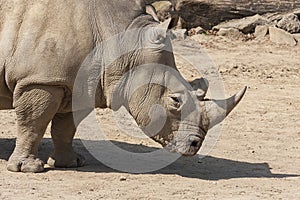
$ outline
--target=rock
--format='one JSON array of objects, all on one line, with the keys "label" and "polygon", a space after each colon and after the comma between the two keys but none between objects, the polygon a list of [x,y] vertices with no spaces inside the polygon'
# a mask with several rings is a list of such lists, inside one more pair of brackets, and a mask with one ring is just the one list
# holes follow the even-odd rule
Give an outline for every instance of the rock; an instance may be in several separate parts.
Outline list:
[{"label": "rock", "polygon": [[296,34],[293,34],[293,36],[298,43],[300,43],[300,33]]},{"label": "rock", "polygon": [[281,13],[275,12],[271,12],[273,13],[266,13],[262,15],[262,16],[268,20],[269,22],[269,24],[274,25],[276,25],[278,22],[279,21],[283,18],[283,14]]},{"label": "rock", "polygon": [[217,34],[217,35],[221,36],[225,36],[232,39],[238,39],[242,37],[243,35],[238,29],[234,28],[220,28],[220,29]]},{"label": "rock", "polygon": [[300,30],[300,22],[297,15],[296,15],[292,13],[290,14],[289,14],[285,16],[277,23],[277,27],[282,29],[291,33],[298,33]]},{"label": "rock", "polygon": [[255,30],[254,36],[259,39],[261,39],[265,37],[268,33],[269,29],[269,27],[265,25],[260,25],[256,27]]},{"label": "rock", "polygon": [[172,19],[170,23],[169,29],[170,28],[175,28],[173,27],[179,28],[177,27],[181,28],[183,27],[182,22],[183,21],[179,21],[180,19],[177,12],[176,13],[175,8],[173,5],[170,1],[157,1],[152,4],[152,5],[155,9],[157,14],[158,20],[162,22],[170,18]]},{"label": "rock", "polygon": [[169,33],[170,38],[173,39],[186,39],[187,35],[187,29],[174,29],[176,30],[171,30]]},{"label": "rock", "polygon": [[258,15],[250,16],[252,17],[247,17],[240,19],[236,19],[225,22],[213,27],[213,30],[219,30],[222,28],[233,28],[237,29],[246,34],[251,33],[253,33],[255,30],[256,26],[261,25],[266,25],[268,22],[269,21],[265,18],[257,14]]},{"label": "rock", "polygon": [[179,16],[176,24],[176,17],[174,21],[173,19],[173,24],[175,28],[180,29],[184,29],[186,26],[186,21],[182,18],[180,17]]},{"label": "rock", "polygon": [[206,32],[202,27],[198,26],[198,27],[190,29],[188,32],[188,35],[191,36],[204,33]]},{"label": "rock", "polygon": [[146,5],[146,13],[150,14],[154,19],[154,20],[159,22],[160,21],[158,17],[157,18],[157,13],[155,7],[153,5],[149,4],[150,5]]},{"label": "rock", "polygon": [[270,40],[275,43],[281,44],[285,44],[293,46],[297,44],[297,43],[293,35],[284,30],[274,27],[269,27]]},{"label": "rock", "polygon": [[156,11],[157,13],[157,17],[158,15],[159,20],[163,22],[164,21],[167,19],[172,18],[172,12],[174,12],[174,7],[170,1],[157,1],[152,4]]},{"label": "rock", "polygon": [[299,19],[300,17],[300,8],[296,8],[298,9],[293,10],[293,14],[297,15]]}]

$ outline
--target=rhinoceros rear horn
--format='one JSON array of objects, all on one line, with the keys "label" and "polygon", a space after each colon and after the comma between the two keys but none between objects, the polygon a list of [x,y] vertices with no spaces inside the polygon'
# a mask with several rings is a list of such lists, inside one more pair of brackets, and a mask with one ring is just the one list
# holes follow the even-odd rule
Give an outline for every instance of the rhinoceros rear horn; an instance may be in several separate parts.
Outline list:
[{"label": "rhinoceros rear horn", "polygon": [[206,106],[207,115],[209,122],[209,128],[211,128],[216,125],[223,121],[226,116],[231,112],[240,101],[243,97],[247,89],[247,87],[246,87],[233,96],[225,100],[214,100],[206,101],[205,107]]}]

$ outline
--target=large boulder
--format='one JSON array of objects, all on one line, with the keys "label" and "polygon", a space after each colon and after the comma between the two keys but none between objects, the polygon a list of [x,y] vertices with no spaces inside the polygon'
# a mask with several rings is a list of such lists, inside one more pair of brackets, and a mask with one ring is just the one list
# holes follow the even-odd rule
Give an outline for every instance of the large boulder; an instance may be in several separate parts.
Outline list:
[{"label": "large boulder", "polygon": [[243,37],[243,35],[238,29],[234,28],[221,28],[217,34],[217,35],[222,36],[229,37],[227,38],[234,39],[239,39]]},{"label": "large boulder", "polygon": [[300,43],[300,33],[296,34],[293,34],[294,37],[297,42]]},{"label": "large boulder", "polygon": [[281,44],[292,45],[290,46],[295,46],[297,43],[294,36],[286,31],[275,27],[269,27],[270,40],[275,43]]},{"label": "large boulder", "polygon": [[282,29],[291,33],[298,33],[300,30],[300,22],[297,15],[296,15],[292,13],[290,14],[289,14],[285,16],[277,23],[277,27]]},{"label": "large boulder", "polygon": [[152,4],[156,10],[157,11],[157,15],[160,21],[162,21],[162,22],[170,18],[171,18],[171,16],[174,11],[174,7],[170,1],[157,1]]},{"label": "large boulder", "polygon": [[175,7],[173,3],[169,1],[157,1],[152,4],[152,5],[155,9],[157,13],[157,18],[158,16],[159,21],[163,22],[166,20],[172,18],[169,28],[179,27],[179,28],[183,27],[184,22],[180,19],[179,18],[177,12],[175,11]]},{"label": "large boulder", "polygon": [[222,28],[228,29],[229,28],[233,28],[237,29],[246,34],[250,33],[254,33],[256,26],[260,25],[264,25],[268,23],[268,20],[265,18],[257,14],[253,16],[240,19],[235,19],[225,22],[213,27],[214,30],[219,30]]},{"label": "large boulder", "polygon": [[254,36],[258,39],[262,39],[268,34],[269,28],[267,25],[260,25],[256,27],[255,30]]}]

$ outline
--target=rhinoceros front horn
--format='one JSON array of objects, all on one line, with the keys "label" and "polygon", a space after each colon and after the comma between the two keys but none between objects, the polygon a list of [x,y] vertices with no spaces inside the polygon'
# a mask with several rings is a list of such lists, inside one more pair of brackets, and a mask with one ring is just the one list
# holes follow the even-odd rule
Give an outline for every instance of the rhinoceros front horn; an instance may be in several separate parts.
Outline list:
[{"label": "rhinoceros front horn", "polygon": [[246,87],[233,96],[225,100],[214,100],[206,101],[206,105],[205,103],[207,115],[209,123],[209,126],[207,127],[211,128],[216,125],[223,121],[226,116],[231,112],[240,101],[243,97],[247,89],[247,87]]}]

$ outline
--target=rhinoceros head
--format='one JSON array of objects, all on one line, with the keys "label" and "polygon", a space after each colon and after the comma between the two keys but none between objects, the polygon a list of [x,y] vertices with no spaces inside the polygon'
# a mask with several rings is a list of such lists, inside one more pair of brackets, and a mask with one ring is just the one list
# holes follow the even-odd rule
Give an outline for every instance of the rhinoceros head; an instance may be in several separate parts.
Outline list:
[{"label": "rhinoceros head", "polygon": [[195,155],[200,148],[209,129],[221,122],[239,102],[242,98],[246,90],[246,88],[227,100],[220,100],[206,99],[206,94],[208,90],[208,83],[204,78],[199,78],[189,82],[184,79],[176,68],[174,56],[170,51],[166,51],[165,48],[170,48],[171,44],[170,40],[166,34],[168,22],[165,23],[158,25],[159,29],[148,29],[143,40],[147,48],[138,53],[138,67],[130,73],[129,82],[126,87],[127,89],[128,109],[130,113],[145,133],[147,135],[171,151],[179,153],[183,155],[190,156]]},{"label": "rhinoceros head", "polygon": [[[216,100],[203,98],[206,92],[205,85],[201,85],[201,88],[190,90],[188,85],[184,90],[173,91],[159,84],[149,84],[146,88],[140,87],[133,95],[129,102],[129,110],[131,114],[135,119],[137,123],[142,129],[144,133],[169,150],[187,156],[191,156],[197,153],[201,146],[209,129],[220,123],[229,114],[242,98],[246,90],[246,88],[230,98],[223,100]],[[190,84],[197,82],[201,83],[205,82],[204,79],[197,79]]]}]

